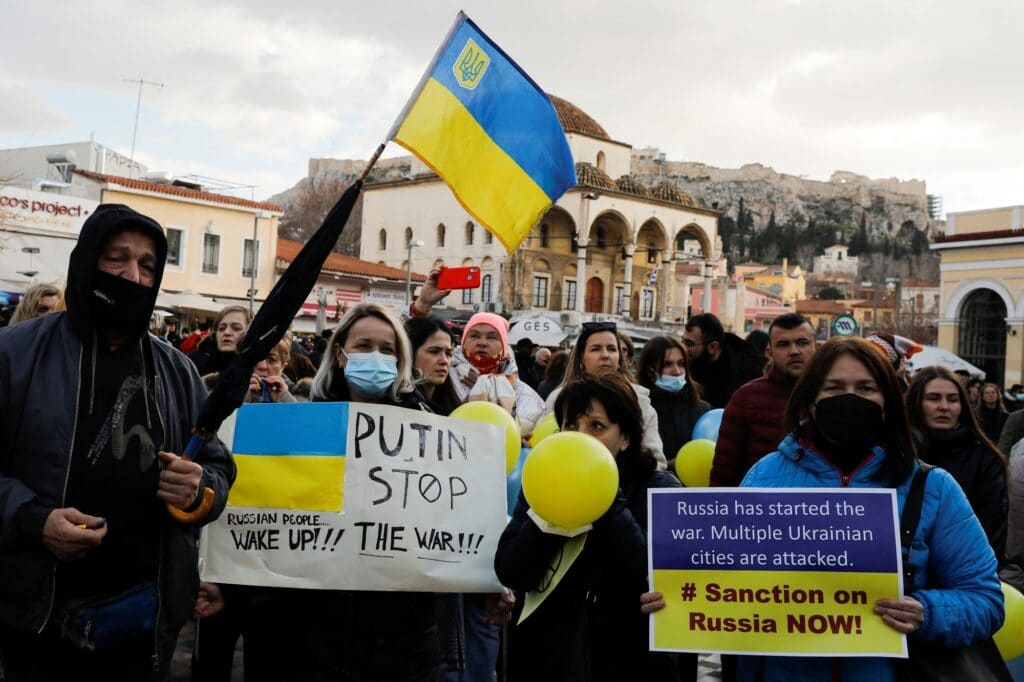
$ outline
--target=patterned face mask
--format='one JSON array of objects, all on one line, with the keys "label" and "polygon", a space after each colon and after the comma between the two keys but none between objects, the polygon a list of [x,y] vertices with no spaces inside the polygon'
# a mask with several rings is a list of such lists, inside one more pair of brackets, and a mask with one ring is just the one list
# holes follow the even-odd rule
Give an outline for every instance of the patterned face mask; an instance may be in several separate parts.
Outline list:
[{"label": "patterned face mask", "polygon": [[501,357],[484,354],[479,354],[470,352],[465,354],[466,358],[475,369],[481,374],[496,374],[501,363]]}]

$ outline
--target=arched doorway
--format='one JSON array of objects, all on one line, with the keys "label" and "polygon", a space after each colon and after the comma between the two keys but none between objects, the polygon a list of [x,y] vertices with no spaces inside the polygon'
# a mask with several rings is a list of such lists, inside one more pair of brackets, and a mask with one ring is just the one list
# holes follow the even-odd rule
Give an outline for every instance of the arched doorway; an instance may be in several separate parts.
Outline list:
[{"label": "arched doorway", "polygon": [[978,289],[967,296],[960,308],[957,354],[965,360],[985,371],[987,380],[1002,386],[1005,368],[1006,348],[1006,324],[1007,310],[1003,299],[995,292],[990,289]]},{"label": "arched doorway", "polygon": [[590,313],[598,313],[603,312],[604,288],[604,284],[600,278],[592,277],[587,281],[584,305],[585,312]]}]

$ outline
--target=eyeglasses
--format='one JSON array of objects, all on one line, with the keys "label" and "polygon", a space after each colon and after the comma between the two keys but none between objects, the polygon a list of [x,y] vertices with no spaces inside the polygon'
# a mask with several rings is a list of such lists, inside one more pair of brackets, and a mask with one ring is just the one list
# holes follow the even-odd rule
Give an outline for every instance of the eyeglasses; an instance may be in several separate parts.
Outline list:
[{"label": "eyeglasses", "polygon": [[588,334],[603,331],[617,332],[617,327],[616,322],[612,321],[603,321],[599,322],[583,322],[581,326],[583,332]]},{"label": "eyeglasses", "polygon": [[698,347],[705,345],[701,342],[695,342],[689,339],[683,339],[683,343],[686,348],[690,349]]}]

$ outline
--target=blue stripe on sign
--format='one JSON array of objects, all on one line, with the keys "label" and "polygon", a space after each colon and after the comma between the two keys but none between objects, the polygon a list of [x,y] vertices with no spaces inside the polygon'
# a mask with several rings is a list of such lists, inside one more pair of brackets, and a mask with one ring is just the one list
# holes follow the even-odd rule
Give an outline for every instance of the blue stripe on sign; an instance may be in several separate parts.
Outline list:
[{"label": "blue stripe on sign", "polygon": [[245,404],[238,411],[236,421],[233,452],[248,455],[305,455],[344,456],[347,443],[348,403],[284,403],[280,404]]},{"label": "blue stripe on sign", "polygon": [[[541,188],[553,200],[576,184],[575,167],[564,132],[552,105],[541,89],[482,32],[467,20],[457,30],[431,75],[457,98],[497,145],[503,149]],[[470,38],[490,57],[490,63],[475,89],[468,89],[458,84],[453,67]]]}]

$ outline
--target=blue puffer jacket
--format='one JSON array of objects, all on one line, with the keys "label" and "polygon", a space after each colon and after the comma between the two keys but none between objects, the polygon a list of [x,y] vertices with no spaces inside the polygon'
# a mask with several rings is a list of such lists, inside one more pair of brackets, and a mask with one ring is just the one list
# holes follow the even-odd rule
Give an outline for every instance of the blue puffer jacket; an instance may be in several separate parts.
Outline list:
[{"label": "blue puffer jacket", "polygon": [[[1004,613],[996,560],[985,534],[960,487],[946,471],[936,468],[928,474],[920,519],[912,545],[911,563],[915,572],[915,586],[905,586],[906,593],[924,606],[924,622],[911,637],[956,648],[989,638],[1003,623]],[[896,659],[878,658],[833,658],[740,656],[737,676],[741,680],[789,681],[796,680],[896,680]],[[842,473],[823,457],[790,434],[780,445],[779,450],[758,461],[741,482],[744,487],[786,488],[797,487],[843,487]],[[887,453],[877,446],[868,461],[852,473],[846,484],[850,487],[886,487],[880,483],[881,466]],[[896,488],[900,515],[911,481],[910,476]]]}]

